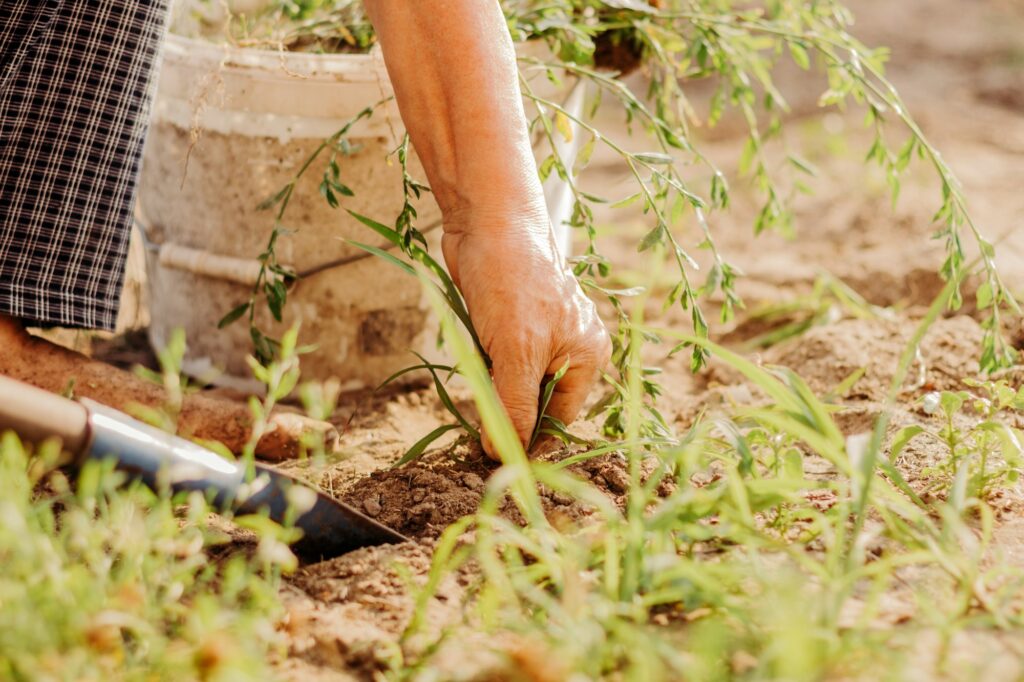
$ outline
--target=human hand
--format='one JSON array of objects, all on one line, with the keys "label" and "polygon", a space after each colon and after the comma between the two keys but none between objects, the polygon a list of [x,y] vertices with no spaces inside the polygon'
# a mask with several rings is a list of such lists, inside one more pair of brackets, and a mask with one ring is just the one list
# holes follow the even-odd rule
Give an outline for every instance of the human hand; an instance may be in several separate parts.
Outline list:
[{"label": "human hand", "polygon": [[[492,361],[492,376],[498,394],[524,446],[528,446],[537,420],[541,385],[545,375],[553,375],[569,361],[569,369],[555,387],[546,413],[568,425],[576,418],[600,372],[609,360],[611,346],[608,334],[592,302],[585,294],[557,251],[546,216],[537,215],[516,221],[504,216],[497,221],[466,217],[446,222],[442,248],[451,276],[462,292],[482,346]],[[482,445],[489,456],[499,458],[485,432]]]}]

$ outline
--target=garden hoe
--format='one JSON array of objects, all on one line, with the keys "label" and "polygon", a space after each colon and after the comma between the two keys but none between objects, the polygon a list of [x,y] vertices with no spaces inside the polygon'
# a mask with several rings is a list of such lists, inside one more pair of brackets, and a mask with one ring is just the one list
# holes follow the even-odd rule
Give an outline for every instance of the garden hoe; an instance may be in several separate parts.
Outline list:
[{"label": "garden hoe", "polygon": [[[306,562],[331,558],[361,547],[407,541],[405,537],[367,517],[354,509],[268,466],[255,463],[255,476],[247,478],[245,464],[227,460],[208,449],[145,424],[123,413],[87,399],[73,401],[7,378],[0,377],[0,432],[10,428],[28,442],[40,442],[46,438],[57,437],[74,457],[76,468],[88,460],[112,459],[116,469],[156,490],[165,486],[174,491],[198,491],[207,493],[216,508],[238,514],[267,512],[272,521],[283,522],[291,500],[316,498],[314,503],[293,522],[304,534],[293,546],[295,553]],[[296,485],[311,495],[294,495],[288,493]]]}]

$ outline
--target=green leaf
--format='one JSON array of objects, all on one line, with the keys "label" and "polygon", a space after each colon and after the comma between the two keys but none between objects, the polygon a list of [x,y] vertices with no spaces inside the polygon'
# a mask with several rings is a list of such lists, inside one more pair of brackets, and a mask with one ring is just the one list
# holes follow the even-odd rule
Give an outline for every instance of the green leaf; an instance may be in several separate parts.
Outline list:
[{"label": "green leaf", "polygon": [[744,145],[738,165],[738,169],[741,175],[744,175],[750,171],[752,163],[757,153],[758,146],[756,140],[752,137],[748,137]]},{"label": "green leaf", "polygon": [[563,111],[556,111],[554,119],[555,127],[567,143],[572,141],[573,135],[572,125],[568,116]]},{"label": "green leaf", "polygon": [[408,373],[422,369],[428,369],[432,368],[436,370],[445,371],[452,375],[457,369],[451,366],[429,363],[424,363],[404,368],[396,372],[379,384],[375,390],[379,390],[385,387],[400,377]]},{"label": "green leaf", "polygon": [[401,235],[393,229],[374,220],[354,212],[353,210],[346,209],[349,214],[357,220],[373,230],[382,236],[396,246],[401,246],[402,240]]},{"label": "green leaf", "polygon": [[439,438],[450,431],[461,427],[461,424],[449,424],[438,427],[426,435],[409,448],[398,462],[393,467],[396,468],[403,466],[419,458],[427,448],[431,444]]},{"label": "green leaf", "polygon": [[643,193],[638,191],[637,193],[630,195],[623,199],[611,204],[611,208],[620,208],[628,206],[640,199]]},{"label": "green leaf", "polygon": [[281,321],[282,303],[279,298],[276,290],[270,282],[264,282],[263,289],[265,295],[267,306],[276,321]]},{"label": "green leaf", "polygon": [[924,427],[917,425],[911,425],[900,430],[893,439],[890,451],[890,461],[895,461],[899,456],[903,450],[913,438],[925,431]]},{"label": "green leaf", "polygon": [[992,303],[994,299],[993,288],[990,282],[986,281],[979,286],[976,292],[976,301],[978,309],[984,309],[989,307]]},{"label": "green leaf", "polygon": [[810,69],[810,58],[808,53],[802,44],[791,41],[787,43],[792,57],[793,57],[794,61],[801,69],[806,70]]},{"label": "green leaf", "polygon": [[955,414],[961,410],[966,398],[966,394],[959,392],[944,391],[941,395],[940,400],[940,405],[944,413],[950,418]]},{"label": "green leaf", "polygon": [[218,329],[223,329],[243,316],[249,309],[251,303],[247,302],[236,307],[226,314],[218,323]]},{"label": "green leaf", "polygon": [[638,247],[638,251],[642,252],[647,250],[658,244],[663,243],[665,236],[665,230],[663,225],[660,224],[645,235]]},{"label": "green leaf", "polygon": [[443,383],[438,376],[433,365],[420,354],[413,351],[416,356],[421,360],[431,374],[434,382],[436,392],[443,405],[459,422],[466,431],[474,438],[480,440],[479,432],[473,425],[468,422],[455,405]]},{"label": "green leaf", "polygon": [[651,165],[670,165],[674,163],[673,158],[667,154],[656,152],[640,152],[632,155],[634,159],[643,163]]},{"label": "green leaf", "polygon": [[573,166],[573,175],[578,176],[581,171],[588,165],[594,151],[596,138],[592,137],[578,150]]},{"label": "green leaf", "polygon": [[556,162],[556,159],[554,155],[549,155],[540,165],[538,171],[541,182],[545,182],[548,178]]},{"label": "green leaf", "polygon": [[256,210],[261,211],[268,210],[280,202],[289,193],[293,186],[293,183],[289,183],[277,192],[264,200],[257,205]]},{"label": "green leaf", "polygon": [[416,274],[414,267],[408,263],[400,259],[391,253],[379,248],[352,240],[346,239],[345,241],[353,246],[372,254],[390,263],[399,267],[409,274],[414,275]]},{"label": "green leaf", "polygon": [[266,283],[264,287],[268,306],[275,320],[281,323],[283,310],[287,299],[287,289],[281,280],[274,280],[276,281]]},{"label": "green leaf", "polygon": [[250,327],[250,336],[253,343],[256,360],[261,364],[266,364],[272,361],[274,356],[274,348],[272,340],[255,327]]},{"label": "green leaf", "polygon": [[354,196],[354,192],[347,186],[341,183],[333,183],[333,187],[340,193],[346,196],[350,197]]},{"label": "green leaf", "polygon": [[536,442],[546,416],[546,412],[554,392],[557,385],[564,377],[570,366],[570,360],[567,360],[545,385],[543,391],[537,420],[527,448],[527,450],[531,449]]},{"label": "green leaf", "polygon": [[338,200],[326,178],[323,179],[319,186],[319,190],[322,196],[324,196],[328,204],[333,208],[337,208],[339,204]]},{"label": "green leaf", "polygon": [[803,456],[801,452],[794,447],[785,451],[782,456],[782,472],[787,478],[798,479],[803,479],[804,475],[803,462]]},{"label": "green leaf", "polygon": [[816,168],[807,160],[794,154],[790,154],[788,157],[789,162],[795,167],[804,173],[815,178],[818,174]]},{"label": "green leaf", "polygon": [[867,367],[862,367],[853,371],[833,388],[825,398],[845,398],[849,393],[857,382],[863,377],[866,372]]}]

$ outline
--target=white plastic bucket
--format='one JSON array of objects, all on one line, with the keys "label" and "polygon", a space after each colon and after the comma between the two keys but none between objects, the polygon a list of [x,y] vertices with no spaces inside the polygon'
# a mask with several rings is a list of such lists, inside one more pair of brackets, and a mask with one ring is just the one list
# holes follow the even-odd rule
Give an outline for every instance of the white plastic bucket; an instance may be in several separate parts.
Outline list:
[{"label": "white plastic bucket", "polygon": [[[252,347],[245,320],[218,331],[217,324],[226,312],[247,299],[260,264],[258,259],[274,226],[273,212],[255,210],[259,203],[285,185],[316,147],[364,108],[391,96],[391,87],[379,52],[362,55],[319,55],[230,48],[171,35],[167,43],[143,165],[138,210],[146,241],[151,314],[150,339],[155,348],[164,346],[172,329],[184,328],[188,339],[187,372],[207,376],[217,371],[221,383],[233,384],[250,374],[244,359]],[[317,344],[317,350],[302,359],[306,377],[339,377],[348,388],[372,386],[413,361],[411,349],[436,357],[436,325],[431,322],[419,283],[394,266],[367,255],[344,240],[351,239],[383,247],[384,241],[340,209],[331,209],[318,190],[327,159],[323,156],[297,185],[282,225],[295,233],[278,239],[278,261],[301,273],[336,261],[349,261],[300,279],[290,290],[283,323],[276,323],[259,303],[256,325],[273,336],[300,322],[302,343]],[[393,100],[353,128],[347,138],[359,148],[347,157],[338,156],[342,180],[356,195],[343,198],[345,208],[390,224],[402,207],[400,167],[384,159],[399,143],[404,130]],[[549,178],[544,189],[562,252],[568,254],[569,230],[563,225],[573,205],[558,178]],[[420,226],[439,259],[439,210],[428,196],[417,204]],[[580,136],[558,150],[570,166]],[[580,111],[584,100],[581,85],[565,101]],[[411,160],[412,173],[425,179],[417,160]]]}]

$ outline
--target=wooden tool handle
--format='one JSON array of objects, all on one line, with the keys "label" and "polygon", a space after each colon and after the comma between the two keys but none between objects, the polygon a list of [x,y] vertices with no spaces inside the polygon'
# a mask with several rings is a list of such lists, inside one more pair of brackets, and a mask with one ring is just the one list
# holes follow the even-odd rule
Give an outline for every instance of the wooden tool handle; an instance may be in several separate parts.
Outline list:
[{"label": "wooden tool handle", "polygon": [[38,443],[50,437],[56,437],[62,440],[65,449],[77,455],[85,449],[89,437],[88,414],[84,406],[33,386],[0,376],[0,432],[9,429],[15,431],[25,442]]}]

